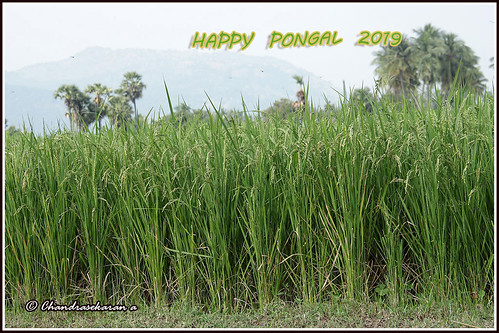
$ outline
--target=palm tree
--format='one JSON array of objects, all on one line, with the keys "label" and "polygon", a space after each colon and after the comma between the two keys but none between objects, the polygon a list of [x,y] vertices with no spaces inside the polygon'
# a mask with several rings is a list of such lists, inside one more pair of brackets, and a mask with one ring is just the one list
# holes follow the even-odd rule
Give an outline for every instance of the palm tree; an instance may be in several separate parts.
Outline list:
[{"label": "palm tree", "polygon": [[462,83],[466,85],[467,88],[475,92],[483,92],[486,88],[486,83],[485,85],[486,80],[482,73],[477,66],[472,66],[468,67],[465,67],[464,77]]},{"label": "palm tree", "polygon": [[297,111],[304,108],[305,104],[305,100],[304,85],[303,77],[297,75],[293,75],[293,77],[300,86],[300,90],[296,93],[297,98],[297,102],[293,102],[293,111]]},{"label": "palm tree", "polygon": [[293,74],[293,79],[295,79],[297,83],[297,85],[298,83],[303,90],[304,83],[303,78],[302,76],[294,75]]},{"label": "palm tree", "polygon": [[373,95],[368,87],[362,87],[364,88],[359,88],[354,90],[350,96],[351,100],[358,104],[360,103],[368,113],[372,112],[374,96]]},{"label": "palm tree", "polygon": [[85,112],[85,108],[88,107],[89,97],[84,94],[74,85],[62,85],[55,91],[54,96],[55,99],[63,99],[68,111],[66,115],[70,120],[70,124],[72,132],[74,129],[74,124],[76,123],[78,129],[81,129],[85,123],[83,117],[83,113]]},{"label": "palm tree", "polygon": [[457,81],[461,84],[466,84],[468,88],[476,90],[482,90],[485,88],[484,83],[485,79],[480,71],[478,67],[478,58],[474,53],[472,49],[465,45],[463,41],[459,40],[456,34],[450,33],[443,33],[442,36],[443,43],[445,50],[440,58],[441,67],[438,76],[443,90],[446,95],[448,93],[457,75]]},{"label": "palm tree", "polygon": [[95,94],[93,101],[96,107],[96,113],[98,124],[98,128],[101,129],[101,121],[106,115],[107,109],[106,105],[106,101],[112,94],[112,89],[105,86],[99,83],[95,83],[86,87],[85,93]]},{"label": "palm tree", "polygon": [[141,83],[142,76],[135,72],[128,72],[124,74],[124,78],[118,91],[120,93],[131,101],[134,107],[135,117],[138,126],[138,116],[136,104],[136,99],[142,97],[142,93],[146,86],[142,81]]},{"label": "palm tree", "polygon": [[464,42],[457,39],[457,35],[452,33],[443,33],[442,37],[445,48],[445,52],[441,55],[440,60],[442,65],[441,69],[439,73],[439,79],[441,83],[444,92],[448,92],[453,81],[458,71],[463,54]]},{"label": "palm tree", "polygon": [[440,30],[434,27],[430,24],[426,24],[422,29],[415,29],[414,31],[418,36],[414,41],[414,46],[416,65],[419,77],[423,83],[422,92],[424,93],[426,86],[428,103],[430,102],[431,86],[435,84],[440,66],[439,58],[445,51],[445,49],[440,34]]},{"label": "palm tree", "polygon": [[376,58],[373,60],[373,64],[378,65],[374,72],[379,75],[382,83],[392,89],[396,95],[400,96],[400,94],[405,97],[407,90],[411,90],[418,85],[417,74],[415,63],[415,53],[413,47],[407,39],[403,38],[402,42],[398,45],[394,47],[390,46],[381,46],[382,50],[375,53]]},{"label": "palm tree", "polygon": [[88,129],[88,127],[91,123],[95,122],[99,111],[95,104],[94,104],[90,101],[90,97],[88,95],[84,95],[84,97],[81,102],[81,110],[79,113],[79,123],[78,123],[80,130],[84,128]]},{"label": "palm tree", "polygon": [[108,113],[108,117],[110,118],[112,125],[118,128],[127,123],[131,118],[133,111],[126,97],[119,95],[115,95],[117,96],[112,96],[109,100],[109,105],[110,105]]},{"label": "palm tree", "polygon": [[179,122],[179,123],[183,124],[187,122],[190,117],[191,119],[192,115],[192,109],[184,102],[182,102],[174,108],[176,113],[176,117]]}]

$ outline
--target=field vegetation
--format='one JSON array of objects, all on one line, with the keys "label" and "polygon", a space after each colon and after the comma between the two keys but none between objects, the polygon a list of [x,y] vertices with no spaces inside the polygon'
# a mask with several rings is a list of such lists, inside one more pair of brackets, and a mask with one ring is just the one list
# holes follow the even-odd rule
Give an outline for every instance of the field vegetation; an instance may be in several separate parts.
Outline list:
[{"label": "field vegetation", "polygon": [[8,305],[17,307],[32,299],[56,298],[62,302],[73,300],[160,305],[180,300],[214,310],[260,307],[272,301],[329,302],[339,298],[362,300],[382,299],[393,305],[429,300],[438,301],[453,299],[466,303],[479,302],[491,304],[494,292],[494,229],[493,98],[487,95],[477,96],[458,89],[445,100],[437,96],[435,109],[413,99],[394,103],[381,98],[373,101],[372,113],[353,100],[345,101],[337,112],[322,113],[319,119],[312,105],[284,119],[278,116],[266,121],[248,116],[227,120],[219,113],[210,113],[207,121],[180,123],[174,116],[133,129],[117,128],[93,132],[58,132],[36,137],[28,133],[19,133],[6,140],[6,164],[6,288]]},{"label": "field vegetation", "polygon": [[[22,311],[27,301],[53,299],[59,304],[90,303],[135,305],[152,310],[173,305],[208,313],[237,313],[267,309],[272,303],[307,307],[349,304],[382,304],[392,309],[430,309],[439,304],[459,304],[460,310],[492,309],[495,295],[494,254],[494,96],[482,89],[478,73],[461,61],[455,68],[452,84],[427,74],[426,62],[400,62],[411,48],[403,43],[398,48],[384,49],[378,56],[380,80],[374,91],[359,89],[341,98],[339,104],[320,107],[307,98],[308,90],[301,77],[295,77],[300,87],[298,103],[282,99],[265,111],[248,109],[243,99],[241,111],[226,113],[214,104],[195,111],[185,103],[173,108],[165,85],[169,106],[162,116],[139,118],[135,102],[145,88],[136,72],[128,73],[113,97],[111,89],[95,83],[86,90],[96,95],[93,101],[73,86],[64,85],[54,93],[66,103],[72,131],[61,129],[37,136],[27,131],[11,130],[5,141],[5,276],[6,307],[14,312]],[[423,87],[419,95],[409,74],[418,71]],[[430,27],[420,30],[421,35],[437,34]],[[112,120],[109,124],[101,125],[103,113]],[[406,68],[388,80],[394,68]],[[445,58],[445,48],[434,55]],[[461,323],[452,315],[448,322]],[[467,60],[473,69],[473,55]],[[89,128],[87,118],[95,123]]]}]

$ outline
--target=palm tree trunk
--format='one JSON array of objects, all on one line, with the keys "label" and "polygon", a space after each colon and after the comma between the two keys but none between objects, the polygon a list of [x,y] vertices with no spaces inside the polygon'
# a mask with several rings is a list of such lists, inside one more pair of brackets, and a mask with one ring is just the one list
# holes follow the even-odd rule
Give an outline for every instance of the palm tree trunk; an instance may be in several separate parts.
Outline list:
[{"label": "palm tree trunk", "polygon": [[399,77],[401,85],[402,93],[402,94],[405,99],[405,88],[403,79],[403,75],[401,74],[400,73]]},{"label": "palm tree trunk", "polygon": [[136,126],[138,129],[138,115],[136,105],[135,98],[133,101],[135,114],[136,122]]},{"label": "palm tree trunk", "polygon": [[72,132],[73,130],[73,121],[72,108],[71,103],[69,99],[66,99],[65,102],[65,104],[67,108],[68,112],[68,116],[70,123],[70,128]]},{"label": "palm tree trunk", "polygon": [[425,85],[426,87],[425,81],[423,81],[422,88],[422,95],[420,96],[424,96],[425,90]]},{"label": "palm tree trunk", "polygon": [[427,93],[428,107],[431,107],[430,99],[431,91],[431,84],[428,84],[427,87]]},{"label": "palm tree trunk", "polygon": [[80,128],[78,120],[78,116],[77,112],[74,111],[76,110],[73,110],[72,115],[72,130],[74,130],[74,123],[76,123],[76,128],[79,133],[79,126]]}]

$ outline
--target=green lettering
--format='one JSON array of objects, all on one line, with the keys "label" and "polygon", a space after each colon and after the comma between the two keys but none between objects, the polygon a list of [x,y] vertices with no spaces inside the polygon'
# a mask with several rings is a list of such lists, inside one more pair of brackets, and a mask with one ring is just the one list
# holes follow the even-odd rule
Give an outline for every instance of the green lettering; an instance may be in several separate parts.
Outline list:
[{"label": "green lettering", "polygon": [[[292,33],[287,33],[284,37],[282,42],[281,45],[285,48],[289,47],[293,42],[294,38],[294,34]],[[288,39],[290,39],[290,41],[288,42],[285,41]]]},{"label": "green lettering", "polygon": [[198,39],[199,33],[200,32],[195,32],[191,46],[193,48],[195,48],[198,43],[200,47],[203,48],[204,38],[205,40],[206,34],[207,33],[203,33],[201,39]]},{"label": "green lettering", "polygon": [[250,35],[249,41],[246,37],[247,37],[246,34],[243,33],[243,48],[242,46],[241,50],[245,50],[251,43],[255,36],[255,32],[252,32]]},{"label": "green lettering", "polygon": [[302,46],[306,46],[306,40],[307,42],[309,32],[307,31],[306,30],[302,40],[302,35],[301,35],[298,33],[297,33],[295,38],[296,38],[294,43],[293,46],[295,46],[295,48],[298,43]]},{"label": "green lettering", "polygon": [[274,31],[271,34],[270,38],[270,42],[269,43],[268,48],[272,48],[274,44],[281,40],[283,36],[282,33]]},{"label": "green lettering", "polygon": [[318,43],[320,35],[321,34],[317,31],[316,31],[312,33],[309,38],[308,43],[309,46],[314,46]]},{"label": "green lettering", "polygon": [[211,45],[213,49],[216,48],[217,36],[217,34],[213,33],[209,35],[207,41],[205,45],[205,48],[209,48],[209,45]]},{"label": "green lettering", "polygon": [[331,32],[329,31],[327,31],[323,33],[320,38],[319,45],[323,45],[323,42],[326,41],[326,45],[328,45],[330,41],[331,37],[332,39]]},{"label": "green lettering", "polygon": [[233,45],[237,44],[238,43],[242,40],[241,34],[237,33],[238,32],[233,31],[231,35],[231,40],[229,45],[229,49],[232,49]]},{"label": "green lettering", "polygon": [[224,32],[225,31],[221,31],[219,35],[219,40],[217,46],[218,49],[220,49],[223,44],[227,44],[230,40],[230,36],[229,34]]},{"label": "green lettering", "polygon": [[335,45],[340,43],[344,40],[341,38],[338,39],[340,40],[336,40],[336,38],[338,34],[338,33],[339,32],[335,31],[334,30],[333,37],[332,45]]}]

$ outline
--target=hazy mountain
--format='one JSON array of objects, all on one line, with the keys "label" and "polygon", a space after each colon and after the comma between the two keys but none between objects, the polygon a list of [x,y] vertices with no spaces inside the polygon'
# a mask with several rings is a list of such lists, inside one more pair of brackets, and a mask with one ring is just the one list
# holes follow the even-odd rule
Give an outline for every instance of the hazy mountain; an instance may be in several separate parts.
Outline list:
[{"label": "hazy mountain", "polygon": [[324,93],[332,102],[336,101],[337,95],[331,87],[331,84],[304,70],[296,67],[285,61],[270,57],[256,57],[234,52],[214,51],[209,52],[196,50],[180,51],[167,51],[136,49],[112,49],[95,47],[87,49],[64,60],[28,66],[19,70],[5,73],[5,112],[9,125],[22,126],[22,121],[30,119],[34,130],[41,133],[43,121],[50,128],[56,128],[58,123],[68,125],[67,121],[64,117],[65,110],[63,101],[53,99],[54,92],[61,84],[75,84],[83,91],[87,85],[99,82],[113,88],[118,88],[125,72],[135,71],[142,75],[146,88],[141,99],[136,101],[140,113],[145,115],[152,109],[155,114],[160,108],[169,113],[163,78],[167,84],[174,107],[184,100],[192,108],[201,108],[208,100],[206,93],[217,106],[221,105],[225,109],[242,109],[241,95],[250,110],[256,109],[259,102],[260,110],[269,107],[273,101],[283,98],[296,99],[295,93],[299,88],[292,76],[296,74],[304,77],[306,83],[309,78],[311,95],[315,103],[324,104]]}]

